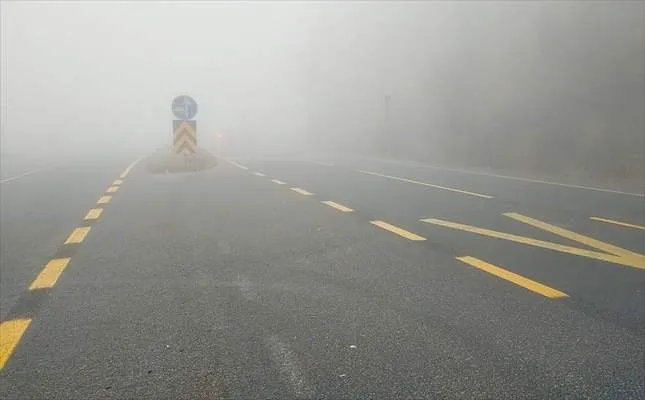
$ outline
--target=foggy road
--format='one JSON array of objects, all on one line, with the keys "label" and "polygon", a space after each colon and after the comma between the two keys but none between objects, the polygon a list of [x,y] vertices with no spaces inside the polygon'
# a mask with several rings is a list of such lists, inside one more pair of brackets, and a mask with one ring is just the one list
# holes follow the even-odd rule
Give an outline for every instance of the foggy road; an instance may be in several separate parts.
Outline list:
[{"label": "foggy road", "polygon": [[0,399],[645,399],[645,1],[511,1],[0,1]]},{"label": "foggy road", "polygon": [[145,158],[106,158],[65,163],[53,168],[15,166],[15,175],[37,171],[2,184],[2,269],[0,344],[0,382],[4,398],[258,398],[596,398],[643,398],[645,250],[645,219],[642,193],[562,185],[356,157],[247,157],[243,155],[221,158],[217,168],[193,173],[149,173]]}]

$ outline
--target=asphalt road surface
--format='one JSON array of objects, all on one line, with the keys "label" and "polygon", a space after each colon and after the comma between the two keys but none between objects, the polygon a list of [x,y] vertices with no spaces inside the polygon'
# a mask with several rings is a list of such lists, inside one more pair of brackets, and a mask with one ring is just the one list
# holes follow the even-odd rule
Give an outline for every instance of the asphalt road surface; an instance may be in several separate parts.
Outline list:
[{"label": "asphalt road surface", "polygon": [[206,171],[169,174],[147,172],[144,160],[117,157],[40,165],[5,165],[1,186],[0,396],[4,399],[102,399],[281,398],[640,399],[645,398],[645,207],[643,194],[360,158],[288,157],[246,157],[237,155]]}]

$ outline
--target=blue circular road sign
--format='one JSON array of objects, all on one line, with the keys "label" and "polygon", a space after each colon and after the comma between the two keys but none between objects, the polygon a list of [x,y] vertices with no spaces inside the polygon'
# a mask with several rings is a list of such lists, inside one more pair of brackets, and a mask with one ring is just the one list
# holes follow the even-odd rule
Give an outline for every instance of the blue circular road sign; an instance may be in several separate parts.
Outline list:
[{"label": "blue circular road sign", "polygon": [[182,95],[175,98],[172,103],[172,111],[174,115],[177,119],[184,120],[190,120],[196,115],[198,108],[196,101],[191,97],[186,95]]}]

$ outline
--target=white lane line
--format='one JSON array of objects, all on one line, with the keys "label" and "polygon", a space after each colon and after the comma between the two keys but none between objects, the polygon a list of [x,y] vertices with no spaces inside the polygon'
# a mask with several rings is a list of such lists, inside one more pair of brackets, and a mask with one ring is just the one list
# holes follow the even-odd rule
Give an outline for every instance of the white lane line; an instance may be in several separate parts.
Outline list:
[{"label": "white lane line", "polygon": [[244,170],[248,170],[249,169],[248,167],[238,163],[232,160],[226,159],[227,158],[222,158],[224,161],[236,167]]},{"label": "white lane line", "polygon": [[489,199],[495,198],[492,196],[463,190],[459,189],[432,184],[425,182],[389,175],[379,173],[370,171],[357,169],[356,171],[362,173],[381,177],[394,180],[425,186],[448,191],[454,192],[477,197]]},{"label": "white lane line", "polygon": [[628,192],[610,189],[593,187],[581,185],[569,184],[543,180],[527,178],[523,178],[503,175],[486,173],[473,173],[480,175],[514,180],[530,182],[535,183],[546,184],[564,187],[581,189],[602,192],[625,195],[633,196],[638,197],[645,197],[645,194],[639,193]]},{"label": "white lane line", "polygon": [[278,366],[281,376],[290,387],[294,394],[298,398],[303,398],[307,399],[315,397],[315,392],[307,381],[298,364],[296,356],[287,345],[283,343],[277,335],[273,335],[264,340],[273,360]]},{"label": "white lane line", "polygon": [[39,172],[51,169],[53,169],[60,166],[60,164],[55,164],[57,165],[52,165],[23,173],[11,177],[5,178],[0,180],[0,184],[2,184],[7,183],[20,178],[23,177],[31,175]]},{"label": "white lane line", "polygon": [[306,190],[296,187],[292,187],[291,190],[302,195],[308,196],[312,196],[314,194]]},{"label": "white lane line", "polygon": [[492,177],[520,181],[552,185],[564,187],[588,190],[602,192],[641,197],[645,197],[645,193],[639,193],[629,192],[611,189],[594,187],[590,186],[563,183],[539,179],[528,178],[499,174],[474,171],[452,168],[442,167],[418,163],[410,163],[393,160],[380,160],[383,161],[408,166],[425,168],[459,173],[471,175],[476,175]]}]

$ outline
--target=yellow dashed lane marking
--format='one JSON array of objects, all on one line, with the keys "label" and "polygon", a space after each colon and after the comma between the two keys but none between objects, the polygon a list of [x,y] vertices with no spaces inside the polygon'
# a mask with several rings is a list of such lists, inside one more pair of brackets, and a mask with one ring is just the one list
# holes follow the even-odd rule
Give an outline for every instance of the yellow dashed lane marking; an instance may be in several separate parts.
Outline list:
[{"label": "yellow dashed lane marking", "polygon": [[[5,321],[0,324],[0,370],[2,370],[5,366],[25,332],[31,324],[32,319],[17,319]],[[30,286],[28,290],[35,290],[53,287],[69,263],[70,258],[60,258],[49,261]],[[65,241],[65,244],[72,244],[81,243],[90,231],[91,227],[79,227],[74,230]],[[122,179],[126,177],[134,166],[142,159],[140,158],[132,163],[121,173],[120,178],[114,181],[112,186],[107,189],[107,193],[113,193],[117,191],[119,187],[115,186],[123,183]],[[95,220],[100,216],[103,210],[102,208],[94,208],[89,211],[84,219],[89,220]],[[113,196],[101,196],[97,202],[99,204],[108,204]]]},{"label": "yellow dashed lane marking", "polygon": [[102,208],[93,208],[95,209],[91,209],[87,214],[84,219],[87,220],[95,220],[99,218],[103,210]]},{"label": "yellow dashed lane marking", "polygon": [[423,237],[403,229],[390,224],[383,221],[378,220],[370,221],[372,224],[386,230],[413,241],[422,241],[427,240]]},{"label": "yellow dashed lane marking", "polygon": [[496,231],[453,222],[430,218],[421,220],[422,222],[478,234],[495,238],[507,240],[519,243],[552,250],[599,260],[640,269],[645,269],[645,263],[632,259],[578,248],[521,236]]},{"label": "yellow dashed lane marking", "polygon": [[258,172],[253,172],[253,174],[257,176],[262,177],[266,176],[265,174]]},{"label": "yellow dashed lane marking", "polygon": [[71,258],[52,259],[44,268],[30,286],[29,290],[48,288],[53,287],[64,270],[68,264]]},{"label": "yellow dashed lane marking", "polygon": [[87,235],[89,232],[91,228],[89,227],[79,227],[74,230],[70,235],[65,242],[65,244],[72,244],[81,243]]},{"label": "yellow dashed lane marking", "polygon": [[358,172],[366,174],[371,175],[382,177],[394,180],[411,183],[428,187],[459,193],[477,197],[489,199],[493,198],[493,196],[472,192],[458,189],[454,188],[441,186],[428,183],[405,178],[382,174],[375,172],[363,170],[357,170]]},{"label": "yellow dashed lane marking", "polygon": [[645,264],[645,256],[641,255],[611,244],[582,235],[560,227],[517,213],[505,213],[503,215],[532,226],[577,242],[614,255],[620,257],[625,257],[639,259]]},{"label": "yellow dashed lane marking", "polygon": [[110,202],[112,198],[112,196],[102,196],[97,202],[97,204],[106,204]]},{"label": "yellow dashed lane marking", "polygon": [[1,322],[0,326],[0,370],[2,370],[15,349],[24,333],[31,323],[31,319],[18,319]]},{"label": "yellow dashed lane marking", "polygon": [[332,201],[322,201],[321,203],[325,204],[338,210],[344,212],[351,212],[354,210],[353,209]]},{"label": "yellow dashed lane marking", "polygon": [[280,185],[285,185],[286,183],[282,181],[275,179],[273,179],[270,181]]},{"label": "yellow dashed lane marking", "polygon": [[302,195],[309,196],[313,195],[314,194],[303,189],[295,187],[292,187],[291,190]]},{"label": "yellow dashed lane marking", "polygon": [[645,230],[645,226],[638,225],[619,221],[608,219],[597,217],[590,217],[591,220],[600,221],[598,222],[603,222],[620,226],[622,226],[636,229]]},{"label": "yellow dashed lane marking", "polygon": [[129,166],[128,168],[121,173],[119,177],[121,179],[125,179],[129,173],[131,169]]},{"label": "yellow dashed lane marking", "polygon": [[562,292],[512,272],[473,257],[466,256],[464,257],[457,257],[458,260],[503,279],[549,298],[559,298],[568,297],[568,295]]},{"label": "yellow dashed lane marking", "polygon": [[126,178],[129,173],[132,169],[140,160],[144,158],[145,157],[140,157],[140,158],[134,161],[121,173],[120,178],[121,179],[122,179]]}]

